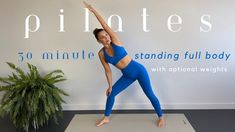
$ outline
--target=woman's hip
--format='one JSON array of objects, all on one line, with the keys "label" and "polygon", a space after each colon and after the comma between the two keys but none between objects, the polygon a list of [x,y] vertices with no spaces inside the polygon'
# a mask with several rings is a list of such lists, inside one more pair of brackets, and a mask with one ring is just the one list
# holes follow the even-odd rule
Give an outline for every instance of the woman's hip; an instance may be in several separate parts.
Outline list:
[{"label": "woman's hip", "polygon": [[136,78],[141,72],[141,71],[145,70],[144,66],[141,64],[133,60],[131,60],[131,61],[126,67],[121,70],[124,76],[131,77],[132,78]]}]

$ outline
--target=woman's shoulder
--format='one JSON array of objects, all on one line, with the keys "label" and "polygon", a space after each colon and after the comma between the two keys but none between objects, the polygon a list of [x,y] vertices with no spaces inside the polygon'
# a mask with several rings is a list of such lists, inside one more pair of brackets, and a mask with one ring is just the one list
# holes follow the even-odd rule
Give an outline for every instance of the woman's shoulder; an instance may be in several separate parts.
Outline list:
[{"label": "woman's shoulder", "polygon": [[114,41],[113,41],[110,43],[118,46],[123,46],[123,44],[120,40],[116,41],[118,40]]},{"label": "woman's shoulder", "polygon": [[104,47],[102,48],[98,51],[98,55],[103,55],[103,53]]},{"label": "woman's shoulder", "polygon": [[121,43],[116,43],[112,42],[111,44],[115,46],[123,47],[123,44]]}]

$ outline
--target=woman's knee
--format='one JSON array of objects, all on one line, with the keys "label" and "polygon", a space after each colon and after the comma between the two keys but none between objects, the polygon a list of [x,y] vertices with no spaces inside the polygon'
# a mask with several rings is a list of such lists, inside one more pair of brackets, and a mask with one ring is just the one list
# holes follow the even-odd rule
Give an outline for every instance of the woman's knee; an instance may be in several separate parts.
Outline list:
[{"label": "woman's knee", "polygon": [[116,93],[112,92],[108,95],[108,98],[112,99],[113,98],[114,99],[116,95],[114,94]]}]

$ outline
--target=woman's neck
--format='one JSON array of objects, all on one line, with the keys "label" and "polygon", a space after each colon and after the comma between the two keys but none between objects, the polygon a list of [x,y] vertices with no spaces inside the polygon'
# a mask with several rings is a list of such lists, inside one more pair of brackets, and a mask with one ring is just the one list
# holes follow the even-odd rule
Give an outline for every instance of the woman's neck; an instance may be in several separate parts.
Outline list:
[{"label": "woman's neck", "polygon": [[113,48],[112,47],[111,44],[106,44],[108,45],[104,45],[104,48],[109,49]]}]

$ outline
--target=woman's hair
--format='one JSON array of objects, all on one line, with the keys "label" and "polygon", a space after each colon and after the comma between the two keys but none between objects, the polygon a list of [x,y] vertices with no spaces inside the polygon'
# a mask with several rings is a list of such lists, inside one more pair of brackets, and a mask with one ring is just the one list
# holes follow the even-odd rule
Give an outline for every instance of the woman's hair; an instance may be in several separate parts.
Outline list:
[{"label": "woman's hair", "polygon": [[96,28],[93,30],[93,34],[94,34],[96,39],[99,40],[98,37],[99,32],[103,31],[105,29],[100,28]]}]

